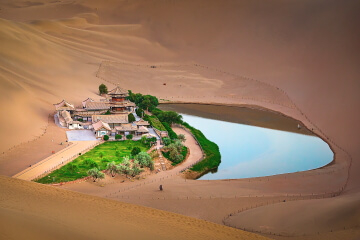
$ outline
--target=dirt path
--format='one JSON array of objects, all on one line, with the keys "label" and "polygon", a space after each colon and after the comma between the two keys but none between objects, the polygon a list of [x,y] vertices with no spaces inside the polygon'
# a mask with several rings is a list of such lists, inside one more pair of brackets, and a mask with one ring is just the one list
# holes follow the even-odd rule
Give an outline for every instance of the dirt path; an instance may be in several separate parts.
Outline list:
[{"label": "dirt path", "polygon": [[16,174],[12,177],[16,178],[29,181],[34,179],[45,173],[51,172],[56,168],[61,166],[65,164],[73,159],[78,156],[79,153],[83,153],[91,148],[95,146],[100,142],[97,141],[73,141],[70,146],[47,158],[24,170]]}]

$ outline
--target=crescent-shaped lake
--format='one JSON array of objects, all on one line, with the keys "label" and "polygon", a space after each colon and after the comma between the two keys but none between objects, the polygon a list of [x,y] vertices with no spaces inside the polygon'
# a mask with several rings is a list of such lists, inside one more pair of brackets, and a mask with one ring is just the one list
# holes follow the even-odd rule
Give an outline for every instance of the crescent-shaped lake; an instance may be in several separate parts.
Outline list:
[{"label": "crescent-shaped lake", "polygon": [[216,172],[209,172],[198,179],[202,180],[229,179],[257,177],[303,171],[309,170],[321,167],[330,163],[333,159],[333,153],[327,143],[320,138],[314,135],[297,121],[274,112],[240,107],[219,106],[195,104],[163,104],[159,107],[164,110],[169,110],[176,111],[183,115],[183,120],[203,132],[208,139],[216,143],[219,147],[221,155],[221,163]]}]

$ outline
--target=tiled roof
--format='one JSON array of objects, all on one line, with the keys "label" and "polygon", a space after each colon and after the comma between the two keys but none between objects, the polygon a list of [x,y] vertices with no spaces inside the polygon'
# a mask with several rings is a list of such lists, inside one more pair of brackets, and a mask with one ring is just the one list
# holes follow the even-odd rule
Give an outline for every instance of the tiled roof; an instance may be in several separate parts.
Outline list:
[{"label": "tiled roof", "polygon": [[128,115],[126,114],[116,114],[114,115],[93,115],[92,118],[92,122],[96,122],[101,120],[102,121],[108,123],[128,123]]},{"label": "tiled roof", "polygon": [[88,102],[94,102],[94,100],[90,98],[85,99],[87,100],[82,101],[82,104],[85,109],[86,107]]},{"label": "tiled roof", "polygon": [[142,119],[140,119],[140,120],[135,122],[136,125],[141,126],[149,126],[150,125],[149,122]]},{"label": "tiled roof", "polygon": [[64,100],[63,101],[59,102],[61,103],[55,104],[54,105],[57,111],[66,110],[73,110],[75,109],[74,105],[69,103]]},{"label": "tiled roof", "polygon": [[129,92],[123,89],[118,86],[109,92],[107,93],[110,95],[127,95],[128,93]]},{"label": "tiled roof", "polygon": [[87,102],[86,105],[86,109],[89,110],[105,110],[110,108],[109,103],[107,102]]},{"label": "tiled roof", "polygon": [[109,124],[101,121],[99,121],[97,122],[92,124],[93,127],[95,131],[102,129],[100,128],[104,128],[110,131],[111,131],[111,129],[109,125],[107,125]]},{"label": "tiled roof", "polygon": [[137,130],[137,132],[142,133],[148,133],[149,131],[146,127],[142,126],[138,128],[140,129]]},{"label": "tiled roof", "polygon": [[137,130],[137,126],[130,123],[126,123],[128,124],[121,124],[121,126],[115,126],[115,129],[118,131],[135,131]]}]

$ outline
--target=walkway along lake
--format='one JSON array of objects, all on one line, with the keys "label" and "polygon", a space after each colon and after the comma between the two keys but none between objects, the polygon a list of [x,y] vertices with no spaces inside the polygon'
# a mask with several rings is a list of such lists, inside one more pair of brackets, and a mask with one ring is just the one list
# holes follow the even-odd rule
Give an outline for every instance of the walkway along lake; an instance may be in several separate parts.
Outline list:
[{"label": "walkway along lake", "polygon": [[321,167],[330,163],[333,159],[333,153],[327,143],[322,140],[303,127],[298,130],[298,121],[273,112],[247,108],[192,104],[163,104],[159,107],[164,110],[171,110],[179,112],[183,115],[183,120],[187,122],[194,127],[202,131],[207,138],[214,142],[219,146],[221,155],[221,163],[217,172],[204,174],[199,180],[229,179],[258,177],[309,170]]}]

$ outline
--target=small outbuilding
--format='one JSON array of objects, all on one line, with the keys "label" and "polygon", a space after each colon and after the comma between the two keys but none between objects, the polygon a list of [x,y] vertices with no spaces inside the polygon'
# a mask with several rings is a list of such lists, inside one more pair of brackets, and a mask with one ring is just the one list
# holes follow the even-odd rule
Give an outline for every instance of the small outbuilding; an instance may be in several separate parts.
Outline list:
[{"label": "small outbuilding", "polygon": [[108,123],[102,121],[98,121],[98,122],[92,124],[94,133],[95,134],[97,138],[101,138],[105,135],[110,135],[111,133],[111,129]]}]

